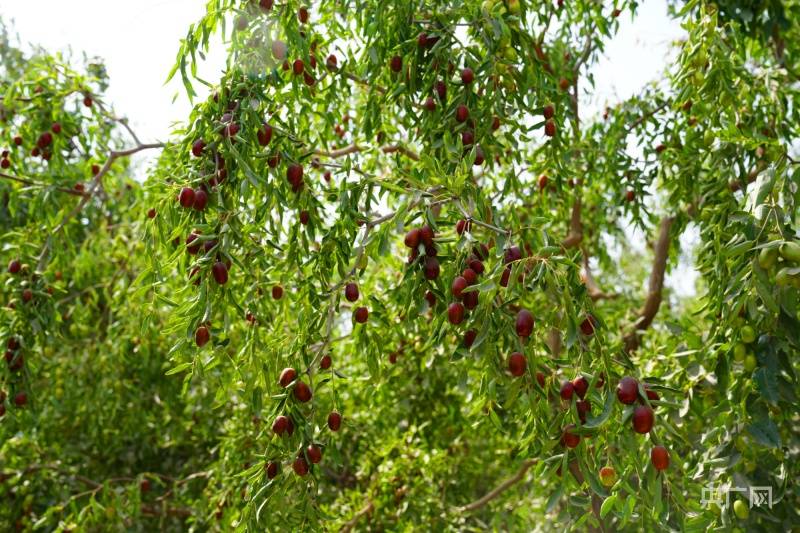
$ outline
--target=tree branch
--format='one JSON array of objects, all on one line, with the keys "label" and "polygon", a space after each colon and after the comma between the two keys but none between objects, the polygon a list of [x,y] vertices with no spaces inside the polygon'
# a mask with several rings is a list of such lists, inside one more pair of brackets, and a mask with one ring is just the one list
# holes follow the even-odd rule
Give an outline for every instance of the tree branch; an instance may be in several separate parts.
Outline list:
[{"label": "tree branch", "polygon": [[[769,165],[764,161],[759,161],[753,169],[747,174],[746,181],[747,184],[753,183],[757,179],[758,175]],[[732,192],[736,192],[742,188],[742,184],[740,180],[736,180],[729,183],[729,188]]]},{"label": "tree branch", "polygon": [[371,84],[367,81],[349,72],[341,71],[342,75],[347,78],[365,87],[372,88],[378,92],[382,94],[386,94],[386,89],[380,86]]},{"label": "tree branch", "polygon": [[649,327],[658,311],[662,300],[662,295],[666,266],[669,253],[670,239],[670,229],[676,217],[664,217],[660,223],[658,237],[654,247],[654,259],[649,281],[648,293],[644,305],[639,313],[639,317],[634,324],[633,328],[623,339],[626,352],[637,350],[640,342],[639,333]]},{"label": "tree branch", "polygon": [[147,149],[164,148],[164,143],[153,143],[151,144],[141,144],[129,149],[118,151],[112,151],[103,166],[91,182],[85,196],[81,200],[72,211],[67,214],[53,231],[52,235],[59,233],[70,219],[79,213],[83,208],[97,189],[100,187],[103,176],[109,171],[114,161],[122,157],[126,157]]},{"label": "tree branch", "polygon": [[463,513],[472,511],[481,508],[507,490],[512,486],[522,480],[529,469],[538,462],[536,459],[525,460],[515,474],[501,483],[496,487],[482,497],[464,506],[457,509],[457,511]]},{"label": "tree branch", "polygon": [[[40,183],[29,179],[0,172],[0,178],[6,179],[27,185],[31,186],[40,187],[48,187],[51,185],[44,183]],[[61,187],[59,186],[54,189],[62,192],[78,196],[84,196],[85,193],[71,188]]]},{"label": "tree branch", "polygon": [[158,516],[165,515],[183,518],[187,518],[193,515],[191,509],[180,507],[173,507],[162,505],[153,505],[145,504],[140,507],[142,514],[148,516]]},{"label": "tree branch", "polygon": [[573,71],[576,77],[579,72],[580,68],[588,61],[592,51],[592,40],[594,29],[591,25],[587,33],[586,39],[583,50],[580,55],[575,64]]},{"label": "tree branch", "polygon": [[[56,464],[32,464],[22,470],[16,471],[0,471],[0,482],[15,475],[22,476],[42,470],[52,471],[71,480],[79,482],[89,486],[90,490],[78,493],[70,497],[70,501],[94,494],[118,482],[134,482],[138,478],[126,477],[115,477],[106,479],[102,483],[69,471]],[[171,483],[172,487],[162,496],[156,499],[161,505],[142,504],[141,508],[142,514],[149,516],[167,515],[182,518],[187,518],[193,514],[190,508],[168,506],[163,502],[174,493],[174,488],[197,478],[206,478],[210,476],[210,472],[200,471],[179,479],[161,473],[150,473],[149,475]]]},{"label": "tree branch", "polygon": [[82,211],[82,210],[101,185],[103,176],[108,173],[114,161],[120,158],[129,156],[144,150],[151,149],[162,148],[166,145],[162,143],[152,143],[150,144],[140,144],[132,148],[116,151],[111,151],[108,158],[103,166],[90,183],[85,194],[72,210],[67,213],[51,233],[43,248],[38,261],[37,270],[43,270],[45,262],[52,238],[62,231],[68,221]]},{"label": "tree branch", "polygon": [[[592,507],[592,511],[600,525],[600,531],[605,531],[605,528],[600,513],[602,503],[597,495],[592,492],[591,495]],[[577,482],[581,485],[584,483],[584,477],[580,469],[576,460],[574,460],[569,463],[569,470]],[[590,531],[596,530],[596,528],[591,528]]]},{"label": "tree branch", "polygon": [[[345,147],[335,150],[330,151],[318,150],[314,152],[318,157],[337,158],[356,153],[364,152],[367,149],[354,143]],[[400,153],[415,161],[419,161],[419,155],[412,150],[400,145],[385,145],[379,148],[384,153],[388,154],[393,153]]]},{"label": "tree branch", "polygon": [[572,209],[569,232],[566,238],[562,241],[561,246],[566,249],[572,248],[578,245],[582,241],[583,235],[583,229],[581,219],[581,202],[580,197],[576,196]]},{"label": "tree branch", "polygon": [[582,252],[583,256],[581,276],[583,282],[587,289],[589,295],[592,300],[595,301],[602,299],[613,299],[617,297],[617,295],[613,293],[608,293],[602,290],[598,285],[591,272],[589,264],[589,255],[586,249],[582,247]]},{"label": "tree branch", "polygon": [[352,519],[345,523],[341,529],[340,528],[340,533],[347,533],[352,530],[361,518],[367,514],[371,514],[374,509],[374,505],[372,501],[368,501],[366,505],[355,514]]},{"label": "tree branch", "polygon": [[380,148],[386,154],[398,152],[406,156],[415,161],[419,161],[419,155],[415,152],[401,145],[386,145]]},{"label": "tree branch", "polygon": [[670,104],[670,100],[665,100],[664,102],[652,110],[642,115],[629,126],[625,131],[626,135],[628,134],[648,119],[656,114],[662,110]]}]

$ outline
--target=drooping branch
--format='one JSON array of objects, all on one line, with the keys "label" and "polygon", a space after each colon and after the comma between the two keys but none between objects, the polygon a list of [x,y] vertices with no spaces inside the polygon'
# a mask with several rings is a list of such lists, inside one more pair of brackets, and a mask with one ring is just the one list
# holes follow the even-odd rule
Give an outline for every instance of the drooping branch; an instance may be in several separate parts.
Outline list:
[{"label": "drooping branch", "polygon": [[496,487],[480,498],[464,506],[458,508],[457,511],[461,513],[471,512],[484,506],[514,485],[523,479],[528,470],[537,463],[536,459],[525,460],[515,474],[501,483]]},{"label": "drooping branch", "polygon": [[626,351],[630,352],[638,348],[640,341],[640,332],[647,329],[651,324],[659,309],[662,299],[664,280],[670,244],[670,230],[675,218],[671,216],[662,219],[659,226],[659,233],[654,246],[654,258],[648,286],[648,292],[644,304],[632,329],[623,339]]},{"label": "drooping branch", "polygon": [[[367,222],[362,240],[354,261],[354,265],[346,275],[338,282],[329,287],[330,294],[328,307],[326,312],[325,329],[323,340],[315,345],[316,347],[315,356],[306,371],[308,373],[317,367],[319,361],[324,354],[326,349],[332,342],[331,338],[332,336],[336,305],[336,293],[357,273],[359,264],[365,255],[369,236],[372,229],[387,221],[392,220],[400,211],[393,211],[376,219]],[[406,209],[411,210],[422,202],[422,198],[419,198],[409,204]]]}]

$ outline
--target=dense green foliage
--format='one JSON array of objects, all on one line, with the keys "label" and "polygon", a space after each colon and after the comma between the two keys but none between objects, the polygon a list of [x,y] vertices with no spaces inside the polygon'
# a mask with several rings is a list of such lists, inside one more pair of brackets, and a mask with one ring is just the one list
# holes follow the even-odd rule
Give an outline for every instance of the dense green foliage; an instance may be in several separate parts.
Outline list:
[{"label": "dense green foliage", "polygon": [[[800,2],[681,2],[670,7],[688,34],[658,83],[592,117],[580,108],[593,86],[589,70],[624,17],[636,17],[636,2],[493,0],[323,0],[303,6],[298,2],[212,0],[180,45],[174,71],[195,104],[184,125],[163,144],[140,140],[102,97],[108,81],[101,63],[22,49],[3,32],[0,42],[0,162],[4,275],[1,338],[8,348],[0,373],[0,524],[20,530],[335,530],[448,531],[557,529],[598,530],[785,530],[800,527],[798,380],[800,257],[796,92],[800,91]],[[772,487],[773,505],[748,507],[736,493],[726,509],[700,502],[708,485]],[[700,272],[696,296],[680,298],[663,285],[666,271],[687,260]],[[220,80],[199,80],[196,65],[220,34],[229,53]],[[146,149],[161,151],[144,184],[133,179],[127,156]],[[681,235],[699,233],[697,249],[681,250]],[[631,235],[647,235],[648,248],[635,246]]]}]

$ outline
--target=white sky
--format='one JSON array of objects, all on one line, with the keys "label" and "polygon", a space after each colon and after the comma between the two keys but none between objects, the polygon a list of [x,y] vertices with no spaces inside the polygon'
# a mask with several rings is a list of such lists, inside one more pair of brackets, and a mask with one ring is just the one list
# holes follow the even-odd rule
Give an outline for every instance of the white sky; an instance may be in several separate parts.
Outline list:
[{"label": "white sky", "polygon": [[[23,43],[38,44],[51,51],[71,48],[75,53],[101,57],[105,62],[110,78],[110,87],[106,97],[120,115],[126,116],[142,141],[165,140],[173,124],[188,117],[190,106],[178,79],[165,86],[164,81],[174,61],[180,42],[190,25],[204,14],[205,2],[200,0],[141,0],[134,2],[118,0],[48,0],[42,1],[0,0],[0,12],[6,23],[12,22]],[[604,56],[594,68],[596,90],[590,101],[582,102],[582,109],[589,113],[598,113],[604,106],[636,93],[647,83],[659,78],[670,54],[669,44],[684,35],[679,26],[666,15],[666,0],[644,0],[634,23],[627,12],[620,16],[621,30],[607,46]],[[689,265],[684,265],[667,280],[681,294],[692,294],[695,275]],[[204,78],[213,81],[224,63],[224,50],[219,46],[212,50],[200,72]],[[203,85],[195,87],[202,94]]]}]

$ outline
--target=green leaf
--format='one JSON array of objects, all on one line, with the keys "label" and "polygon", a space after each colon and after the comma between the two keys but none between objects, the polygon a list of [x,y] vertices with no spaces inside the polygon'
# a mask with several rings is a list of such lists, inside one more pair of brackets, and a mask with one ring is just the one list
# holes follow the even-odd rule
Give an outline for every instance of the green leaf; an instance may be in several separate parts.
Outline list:
[{"label": "green leaf", "polygon": [[775,424],[770,418],[763,418],[747,426],[748,432],[754,437],[756,441],[766,446],[773,448],[781,448],[781,441],[777,426]]},{"label": "green leaf", "polygon": [[165,373],[165,375],[173,375],[179,373],[192,366],[192,362],[184,362],[172,368]]},{"label": "green leaf", "polygon": [[555,508],[559,501],[562,497],[564,493],[564,485],[562,484],[557,487],[557,488],[549,497],[546,506],[545,512],[548,514],[552,512]]},{"label": "green leaf", "polygon": [[609,496],[605,499],[601,505],[600,512],[600,517],[605,518],[608,514],[614,507],[617,500],[617,496],[616,493]]},{"label": "green leaf", "polygon": [[760,394],[768,401],[773,404],[778,403],[778,390],[777,377],[775,373],[775,370],[768,367],[762,366],[754,371],[753,375],[753,379]]},{"label": "green leaf", "polygon": [[597,417],[587,417],[587,422],[581,427],[589,429],[595,429],[600,427],[608,421],[613,410],[616,398],[614,394],[608,392],[603,410]]}]

